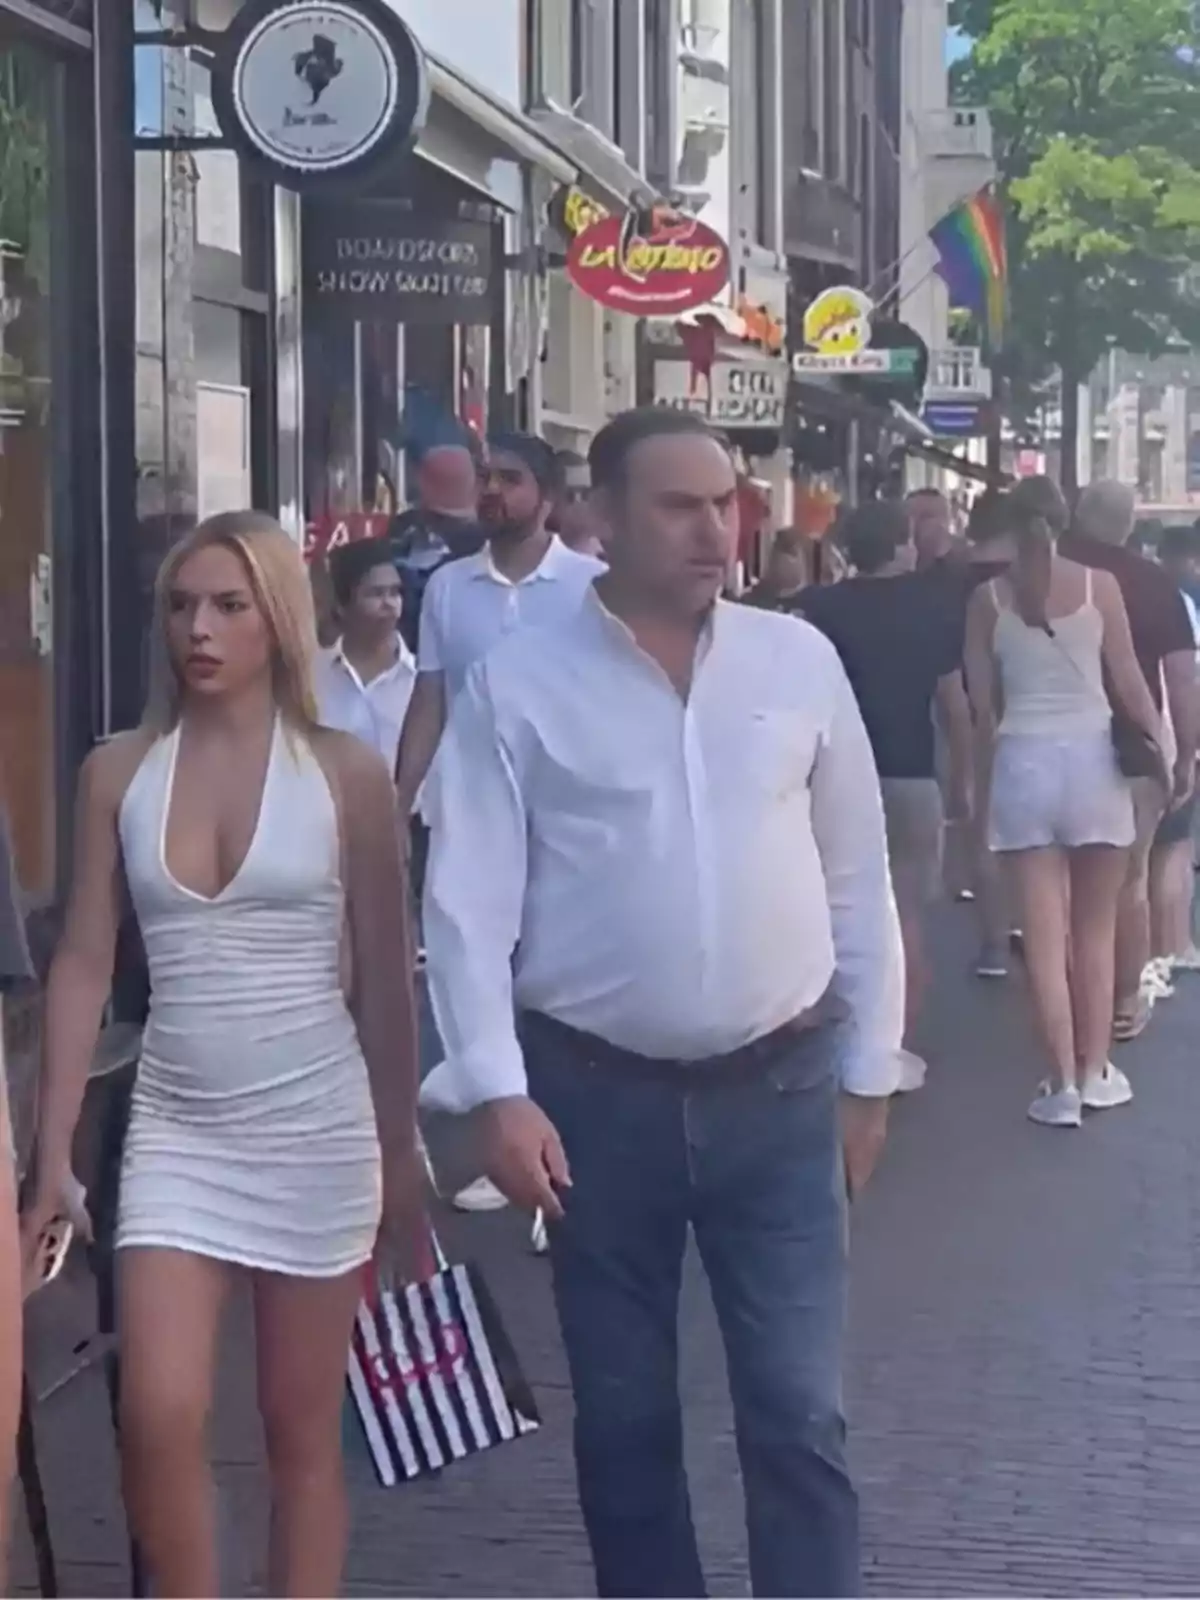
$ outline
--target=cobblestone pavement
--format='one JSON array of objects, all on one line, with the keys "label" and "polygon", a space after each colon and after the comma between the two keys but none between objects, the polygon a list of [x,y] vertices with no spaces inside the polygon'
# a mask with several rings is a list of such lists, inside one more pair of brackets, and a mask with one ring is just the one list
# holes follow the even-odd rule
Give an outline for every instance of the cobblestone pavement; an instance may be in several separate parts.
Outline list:
[{"label": "cobblestone pavement", "polygon": [[[887,1162],[855,1221],[855,1273],[848,1378],[854,1459],[863,1494],[868,1585],[873,1594],[1173,1595],[1200,1591],[1200,1380],[1200,978],[1186,977],[1145,1038],[1121,1054],[1138,1090],[1136,1103],[1069,1134],[1034,1128],[1023,1117],[1035,1073],[1016,986],[977,984],[963,973],[970,923],[960,911],[945,913],[940,931],[942,980],[926,1021],[930,1084],[898,1107]],[[354,1529],[348,1588],[355,1594],[546,1596],[591,1592],[571,1473],[569,1397],[550,1307],[546,1265],[529,1254],[517,1219],[503,1215],[447,1220],[447,1244],[482,1261],[543,1407],[544,1431],[420,1486],[384,1493],[357,1450],[352,1465]],[[125,1581],[112,1452],[98,1379],[88,1374],[42,1405],[40,1428],[54,1526],[67,1593],[122,1594]],[[684,1304],[685,1390],[695,1504],[714,1595],[747,1591],[735,1453],[718,1340],[697,1273],[691,1275]],[[243,1591],[261,1575],[262,1487],[243,1319],[231,1326],[215,1435],[229,1590]],[[43,1338],[65,1350],[87,1311],[64,1295]],[[19,1551],[17,1577],[29,1584],[28,1551]]]}]

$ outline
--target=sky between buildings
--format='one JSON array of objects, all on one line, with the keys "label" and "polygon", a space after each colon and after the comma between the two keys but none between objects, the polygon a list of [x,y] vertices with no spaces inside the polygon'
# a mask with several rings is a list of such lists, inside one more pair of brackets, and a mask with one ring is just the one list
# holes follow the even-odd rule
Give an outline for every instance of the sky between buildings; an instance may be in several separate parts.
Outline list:
[{"label": "sky between buildings", "polygon": [[969,42],[963,34],[957,30],[951,29],[947,33],[946,50],[948,62],[952,62],[960,58],[969,51]]}]

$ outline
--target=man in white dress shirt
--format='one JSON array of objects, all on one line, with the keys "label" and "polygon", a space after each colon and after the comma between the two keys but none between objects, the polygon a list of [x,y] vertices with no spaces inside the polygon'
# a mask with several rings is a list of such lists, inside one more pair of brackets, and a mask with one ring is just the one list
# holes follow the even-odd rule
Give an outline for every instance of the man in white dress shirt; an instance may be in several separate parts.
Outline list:
[{"label": "man in white dress shirt", "polygon": [[576,1403],[575,1449],[581,1501],[601,1596],[696,1596],[704,1593],[683,1462],[676,1337],[680,1280],[689,1228],[695,1234],[725,1338],[747,1508],[753,1589],[762,1596],[846,1596],[860,1593],[856,1497],[845,1465],[840,1370],[846,1276],[847,1197],[864,1183],[882,1146],[903,1027],[903,968],[876,769],[855,700],[834,648],[807,623],[718,600],[737,543],[736,480],[726,448],[701,418],[657,409],[623,414],[596,436],[589,461],[610,564],[573,618],[505,641],[467,675],[440,752],[425,916],[434,1008],[446,1053],[438,1102],[476,1115],[491,1176],[512,1201],[548,1214],[556,1297]]}]

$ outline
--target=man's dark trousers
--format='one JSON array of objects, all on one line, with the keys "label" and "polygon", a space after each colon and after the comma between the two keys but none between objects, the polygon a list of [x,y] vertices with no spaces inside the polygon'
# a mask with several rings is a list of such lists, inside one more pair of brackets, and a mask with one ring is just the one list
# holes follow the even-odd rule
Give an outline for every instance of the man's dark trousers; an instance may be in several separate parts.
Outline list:
[{"label": "man's dark trousers", "polygon": [[837,1070],[847,1025],[825,1022],[788,1040],[764,1071],[713,1074],[628,1071],[582,1036],[533,1015],[522,1021],[531,1092],[562,1136],[574,1184],[565,1197],[566,1218],[550,1232],[555,1291],[576,1404],[575,1445],[581,1503],[601,1597],[695,1597],[705,1593],[686,1481],[678,1384],[677,1327],[682,1270],[690,1226],[706,1271],[725,1345],[745,1496],[753,1590],[759,1596],[842,1597],[860,1594],[857,1499],[845,1463],[840,1366],[845,1311],[847,1212],[837,1119]]}]

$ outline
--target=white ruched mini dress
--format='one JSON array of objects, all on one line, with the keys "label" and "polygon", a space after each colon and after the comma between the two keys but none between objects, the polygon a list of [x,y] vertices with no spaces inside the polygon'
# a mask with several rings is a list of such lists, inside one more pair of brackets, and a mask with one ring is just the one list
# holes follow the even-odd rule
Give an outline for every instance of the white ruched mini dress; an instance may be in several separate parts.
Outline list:
[{"label": "white ruched mini dress", "polygon": [[367,1071],[338,972],[345,913],[337,812],[325,775],[305,740],[276,724],[256,829],[245,862],[227,888],[211,899],[183,887],[172,878],[166,862],[166,829],[179,746],[179,729],[156,743],[143,760],[123,800],[119,822],[126,875],[149,962],[151,1001],[133,1097],[122,1176],[116,1246],[173,1248],[259,1270],[302,1277],[335,1277],[362,1265],[373,1252],[381,1210],[380,1151]]}]

